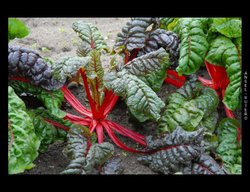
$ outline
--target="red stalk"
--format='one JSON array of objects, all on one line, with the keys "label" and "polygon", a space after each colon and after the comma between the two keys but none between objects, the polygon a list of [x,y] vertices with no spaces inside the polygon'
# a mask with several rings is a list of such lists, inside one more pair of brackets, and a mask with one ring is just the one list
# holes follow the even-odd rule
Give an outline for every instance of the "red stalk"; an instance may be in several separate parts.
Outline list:
[{"label": "red stalk", "polygon": [[53,125],[64,130],[64,131],[68,131],[70,128],[60,124],[49,119],[45,118],[44,119],[44,120]]},{"label": "red stalk", "polygon": [[167,72],[167,74],[172,76],[175,77],[175,78],[180,80],[181,81],[186,81],[186,80],[185,76],[179,76],[177,72],[174,70],[168,69]]},{"label": "red stalk", "polygon": [[22,77],[10,77],[9,80],[13,80],[20,81],[26,83],[30,83],[30,80],[26,79]]},{"label": "red stalk", "polygon": [[92,116],[91,112],[80,103],[77,99],[69,90],[66,86],[64,86],[60,89],[63,91],[64,95],[65,98],[72,107],[80,113],[85,116],[91,117]]},{"label": "red stalk", "polygon": [[123,133],[121,134],[124,135],[132,139],[143,146],[146,146],[146,144],[144,140],[142,140],[133,134],[128,133],[125,128],[122,129],[118,126],[113,126],[112,124],[108,123],[108,124],[110,127],[111,128],[119,133]]},{"label": "red stalk", "polygon": [[142,135],[132,131],[129,129],[125,127],[123,127],[120,125],[116,123],[109,120],[107,120],[107,122],[110,126],[114,127],[118,127],[118,129],[121,129],[129,134],[134,135],[136,137],[137,137],[142,140],[145,140],[145,136]]},{"label": "red stalk", "polygon": [[91,118],[87,117],[84,118],[76,116],[77,115],[73,115],[69,113],[68,112],[64,118],[65,119],[76,121],[77,121],[91,122],[92,121]]},{"label": "red stalk", "polygon": [[101,121],[101,123],[105,129],[112,140],[116,145],[122,149],[130,152],[141,153],[145,153],[145,152],[133,149],[128,147],[119,141],[118,139],[113,132],[109,126],[105,121]]},{"label": "red stalk", "polygon": [[99,122],[96,127],[96,131],[98,140],[98,143],[103,143],[103,128],[101,124]]},{"label": "red stalk", "polygon": [[116,103],[119,98],[119,97],[115,95],[111,97],[113,98],[111,100],[106,107],[104,111],[104,116],[105,116],[112,110]]},{"label": "red stalk", "polygon": [[95,107],[95,103],[91,96],[90,91],[88,85],[87,78],[85,72],[85,70],[84,72],[82,68],[81,67],[80,71],[84,84],[85,89],[89,102],[92,112],[93,116],[94,117],[98,116],[98,112],[97,114]]},{"label": "red stalk", "polygon": [[90,125],[89,129],[91,133],[94,131],[98,123],[95,119],[93,119]]},{"label": "red stalk", "polygon": [[169,77],[168,76],[165,80],[164,79],[165,83],[171,84],[179,88],[183,86],[184,83],[177,80],[173,79]]}]

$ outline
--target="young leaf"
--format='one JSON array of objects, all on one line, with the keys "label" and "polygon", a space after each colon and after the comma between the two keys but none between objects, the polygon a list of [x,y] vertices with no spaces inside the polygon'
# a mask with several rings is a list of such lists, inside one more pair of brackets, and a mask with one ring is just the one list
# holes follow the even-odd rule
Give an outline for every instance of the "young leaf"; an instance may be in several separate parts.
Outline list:
[{"label": "young leaf", "polygon": [[10,128],[13,134],[13,142],[11,147],[8,152],[8,174],[15,174],[23,172],[27,169],[30,169],[34,167],[33,161],[35,160],[38,155],[38,150],[40,145],[40,141],[36,135],[32,120],[28,114],[27,114],[25,105],[23,101],[16,95],[13,89],[9,85],[8,90],[8,118],[10,122]]},{"label": "young leaf", "polygon": [[218,155],[222,158],[224,167],[227,171],[228,172],[232,174],[241,174],[242,170],[241,169],[241,146],[238,144],[237,139],[237,128],[240,127],[240,122],[235,119],[228,118],[224,118],[220,123],[217,129],[218,136],[219,140],[219,145],[216,151]]},{"label": "young leaf", "polygon": [[23,38],[29,34],[29,30],[23,22],[18,19],[14,18],[8,18],[8,40],[11,40],[15,38]]},{"label": "young leaf", "polygon": [[90,23],[86,23],[83,21],[78,21],[73,23],[72,27],[75,32],[77,32],[78,35],[84,43],[85,45],[86,46],[92,49],[100,50],[104,49],[108,49],[107,46],[107,45],[102,36],[100,32],[97,27],[94,26]]},{"label": "young leaf", "polygon": [[205,34],[203,29],[204,25],[204,23],[201,19],[185,18],[180,18],[177,23],[173,30],[178,34],[181,41],[180,50],[179,65],[176,69],[176,70],[181,76],[182,74],[189,75],[195,73],[203,64],[206,53],[209,47],[208,43],[206,39],[206,34]]},{"label": "young leaf", "polygon": [[206,60],[210,63],[216,65],[225,66],[228,78],[229,78],[230,82],[227,87],[225,93],[224,97],[223,102],[226,106],[228,108],[231,110],[235,110],[236,109],[240,106],[241,96],[241,56],[238,51],[236,47],[232,42],[231,40],[227,38],[222,36],[218,36],[211,44],[211,47],[206,57]]}]

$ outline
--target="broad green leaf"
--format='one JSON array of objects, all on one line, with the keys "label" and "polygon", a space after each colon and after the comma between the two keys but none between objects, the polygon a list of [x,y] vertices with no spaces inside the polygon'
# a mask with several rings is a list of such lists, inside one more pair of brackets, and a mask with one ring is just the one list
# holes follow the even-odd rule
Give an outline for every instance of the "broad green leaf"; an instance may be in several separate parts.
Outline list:
[{"label": "broad green leaf", "polygon": [[241,127],[240,126],[240,123],[236,119],[224,118],[220,123],[217,129],[218,136],[219,140],[219,145],[216,151],[218,155],[222,158],[223,162],[223,165],[228,172],[232,174],[241,174],[242,170],[241,169],[241,160],[242,156],[241,151],[241,146],[237,141],[237,128]]},{"label": "broad green leaf", "polygon": [[100,32],[96,26],[94,26],[90,23],[86,23],[83,21],[77,21],[73,23],[72,27],[75,32],[77,32],[78,35],[88,48],[99,50],[105,49],[103,50],[108,50],[107,45],[102,36]]},{"label": "broad green leaf", "polygon": [[[212,129],[212,126],[217,122],[217,118],[213,120],[215,121],[209,120],[206,123],[206,118],[210,118],[209,116],[215,112],[218,105],[219,101],[218,97],[215,91],[210,88],[202,86],[200,82],[192,82],[191,80],[186,83],[174,93],[168,96],[166,100],[166,108],[161,117],[159,121],[159,125],[158,126],[159,132],[171,132],[176,129],[177,126],[181,126],[188,131],[193,131],[204,125],[208,126],[207,129]],[[216,114],[213,115],[216,117]]]},{"label": "broad green leaf", "polygon": [[28,113],[31,118],[32,119],[35,131],[36,134],[41,142],[41,144],[39,150],[40,152],[44,152],[47,151],[49,145],[55,142],[56,141],[60,140],[64,141],[66,137],[67,133],[63,130],[59,128],[55,127],[51,124],[45,121],[45,120],[40,114],[42,113],[42,109],[39,113],[38,111],[40,110],[32,110],[28,111]]},{"label": "broad green leaf", "polygon": [[224,97],[223,102],[230,110],[234,110],[240,107],[241,103],[241,56],[236,46],[232,42],[231,40],[223,36],[218,36],[212,43],[206,59],[209,63],[216,65],[224,66],[226,69],[227,75],[230,81],[230,82],[226,89]]},{"label": "broad green leaf", "polygon": [[169,58],[167,52],[162,48],[159,49],[151,52],[140,57],[134,59],[126,64],[124,67],[129,73],[134,75],[141,76],[157,71],[162,68],[162,65],[166,64]]},{"label": "broad green leaf", "polygon": [[180,18],[177,23],[173,30],[178,34],[181,40],[180,50],[179,65],[176,69],[176,70],[181,76],[182,74],[189,75],[195,73],[203,64],[206,53],[209,47],[208,43],[206,39],[206,35],[204,32],[204,22],[202,19],[184,18]]},{"label": "broad green leaf", "polygon": [[38,151],[40,144],[39,138],[36,136],[35,131],[32,120],[26,111],[26,108],[24,103],[15,93],[12,87],[8,86],[8,118],[10,122],[9,129],[9,137],[13,136],[13,142],[8,151],[8,174],[15,174],[24,172],[26,169],[30,169],[35,166],[32,162],[36,159],[38,155]]},{"label": "broad green leaf", "polygon": [[52,66],[53,79],[54,78],[60,81],[61,81],[67,78],[67,77],[71,77],[70,78],[76,74],[81,67],[84,67],[90,62],[91,58],[89,57],[64,57],[55,61],[55,62]]},{"label": "broad green leaf", "polygon": [[23,22],[18,19],[14,18],[8,18],[8,40],[11,40],[15,38],[22,38],[28,35],[29,34],[29,30]]},{"label": "broad green leaf", "polygon": [[242,36],[241,30],[242,28],[242,23],[240,19],[232,18],[214,18],[213,21],[213,26],[217,31],[223,35],[224,35],[229,38],[237,38]]},{"label": "broad green leaf", "polygon": [[158,71],[148,74],[145,76],[139,76],[140,79],[145,82],[148,86],[152,88],[152,90],[156,92],[160,91],[160,90],[165,79],[167,74],[166,72],[167,66],[170,64],[166,62],[166,64],[161,65],[161,67]]},{"label": "broad green leaf", "polygon": [[48,91],[39,87],[31,85],[31,84],[17,81],[13,81],[12,80],[11,85],[19,95],[24,92],[24,93],[28,93],[32,94],[38,98],[51,113],[59,118],[62,118],[67,114],[61,110],[60,109],[61,106],[64,99],[64,97],[63,93],[60,89],[55,91]]}]

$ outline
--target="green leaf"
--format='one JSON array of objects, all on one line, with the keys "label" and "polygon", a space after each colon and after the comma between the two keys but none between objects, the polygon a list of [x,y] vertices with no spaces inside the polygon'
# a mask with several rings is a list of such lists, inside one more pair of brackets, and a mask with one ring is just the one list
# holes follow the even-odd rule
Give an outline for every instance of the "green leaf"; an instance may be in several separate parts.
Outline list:
[{"label": "green leaf", "polygon": [[206,59],[209,63],[216,65],[223,66],[226,68],[227,75],[230,81],[230,82],[226,89],[224,97],[223,102],[230,110],[234,110],[240,107],[241,103],[241,56],[236,46],[232,42],[231,40],[223,36],[218,36],[212,43]]},{"label": "green leaf", "polygon": [[75,32],[77,32],[78,36],[80,37],[84,44],[86,46],[92,49],[100,50],[105,49],[103,50],[108,50],[108,49],[107,45],[102,36],[100,32],[96,26],[94,26],[90,23],[86,23],[83,21],[77,21],[73,23],[72,27]]},{"label": "green leaf", "polygon": [[174,29],[173,29],[179,36],[181,40],[180,53],[179,61],[179,65],[176,69],[180,76],[181,75],[183,74],[188,75],[195,73],[203,64],[206,53],[209,47],[208,43],[206,39],[206,35],[204,32],[204,20],[200,19],[186,18],[180,18],[177,23]]},{"label": "green leaf", "polygon": [[35,166],[32,162],[37,158],[38,154],[38,150],[40,145],[40,141],[36,135],[32,120],[28,114],[27,114],[25,105],[23,101],[16,95],[12,87],[8,86],[8,118],[10,122],[9,133],[9,138],[12,133],[13,135],[13,143],[8,152],[8,174],[15,174],[24,172],[26,169],[30,169]]},{"label": "green leaf", "polygon": [[162,65],[167,64],[165,63],[169,60],[168,53],[162,48],[159,49],[151,52],[140,57],[134,59],[126,64],[124,67],[129,73],[135,75],[139,76],[143,76],[150,73],[157,71],[162,68]]},{"label": "green leaf", "polygon": [[60,140],[64,141],[66,137],[67,133],[63,130],[59,128],[54,127],[53,125],[45,121],[45,119],[41,116],[40,115],[42,111],[42,109],[39,113],[38,110],[31,110],[27,112],[33,121],[33,123],[35,130],[35,132],[41,142],[41,144],[39,150],[40,152],[44,152],[47,151],[49,145],[59,140]]},{"label": "green leaf", "polygon": [[67,77],[71,77],[70,78],[76,74],[81,67],[85,67],[90,61],[91,58],[89,57],[64,57],[54,61],[56,62],[52,65],[53,77],[54,78],[60,81],[61,81],[67,78]]},{"label": "green leaf", "polygon": [[24,92],[24,93],[28,93],[32,94],[38,98],[51,113],[53,115],[58,117],[59,118],[63,118],[66,114],[64,111],[60,110],[61,105],[64,100],[64,96],[62,91],[60,89],[55,91],[48,91],[39,87],[35,86],[32,85],[28,83],[24,83],[19,81],[13,81],[12,80],[11,85],[19,95]]},{"label": "green leaf", "polygon": [[237,138],[237,128],[240,127],[240,122],[235,119],[228,118],[224,118],[220,123],[217,129],[218,136],[219,140],[219,145],[216,151],[218,155],[222,158],[224,164],[223,165],[227,171],[228,172],[232,174],[241,174],[241,152],[241,145],[238,143]]},{"label": "green leaf", "polygon": [[67,145],[63,152],[66,155],[70,158],[70,162],[66,169],[61,173],[64,174],[91,174],[95,173],[95,168],[103,164],[113,155],[114,151],[114,147],[111,143],[105,142],[101,144],[92,144],[89,150],[88,149],[88,138],[83,134],[85,127],[81,126],[75,125],[69,132],[67,136],[68,142],[67,140]]},{"label": "green leaf", "polygon": [[[217,119],[211,120],[206,121],[205,119],[209,117],[215,111],[218,105],[219,101],[218,97],[216,93],[213,89],[207,87],[203,87],[200,82],[192,81],[191,80],[183,84],[185,85],[180,88],[175,92],[169,95],[166,101],[166,108],[161,117],[159,121],[158,128],[160,132],[171,132],[176,129],[177,126],[181,126],[188,131],[193,131],[197,129],[202,125],[208,126],[208,129],[213,129],[211,128]],[[210,127],[210,123],[212,124]]]},{"label": "green leaf", "polygon": [[8,18],[8,40],[11,40],[15,38],[22,38],[28,35],[29,34],[29,30],[23,22],[18,19],[14,18]]},{"label": "green leaf", "polygon": [[224,35],[229,38],[237,38],[242,36],[242,32],[241,31],[242,27],[242,23],[240,19],[230,18],[214,18],[213,21],[213,26],[217,31],[223,35]]},{"label": "green leaf", "polygon": [[161,65],[161,67],[158,71],[148,74],[145,76],[139,76],[140,79],[145,82],[148,86],[152,88],[152,90],[156,92],[160,91],[160,90],[165,79],[167,74],[166,73],[167,65],[168,67],[169,63],[167,61],[166,64]]}]

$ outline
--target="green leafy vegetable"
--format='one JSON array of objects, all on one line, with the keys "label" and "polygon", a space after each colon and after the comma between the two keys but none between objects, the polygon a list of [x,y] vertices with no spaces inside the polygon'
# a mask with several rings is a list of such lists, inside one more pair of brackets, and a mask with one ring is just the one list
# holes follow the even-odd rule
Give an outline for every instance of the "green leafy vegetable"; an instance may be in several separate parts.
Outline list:
[{"label": "green leafy vegetable", "polygon": [[13,134],[13,138],[11,147],[10,147],[8,152],[9,166],[8,164],[9,171],[8,169],[9,174],[15,174],[20,173],[26,170],[26,169],[30,169],[36,166],[32,163],[38,155],[38,151],[40,144],[39,138],[36,136],[35,131],[32,120],[28,114],[27,114],[25,105],[23,101],[16,95],[13,89],[9,85],[8,90],[8,116],[10,124],[9,127],[9,137],[11,137],[11,133]]},{"label": "green leafy vegetable", "polygon": [[71,160],[71,161],[67,167],[62,173],[63,174],[92,174],[98,171],[94,169],[99,165],[103,164],[113,155],[114,151],[114,147],[111,143],[105,142],[101,144],[91,144],[93,145],[88,144],[88,138],[83,136],[82,129],[84,128],[81,126],[74,126],[69,132],[67,136],[68,140],[66,148],[65,147],[64,152]]},{"label": "green leafy vegetable", "polygon": [[79,36],[86,47],[98,50],[102,50],[103,49],[108,50],[107,45],[102,36],[100,32],[97,27],[94,26],[90,23],[86,23],[82,21],[76,21],[78,22],[74,22],[72,26],[73,30],[78,33]]},{"label": "green leafy vegetable", "polygon": [[176,69],[176,70],[181,76],[182,74],[189,75],[194,73],[203,65],[206,54],[206,53],[209,47],[209,45],[206,38],[206,35],[203,29],[204,27],[204,23],[205,22],[200,19],[186,18],[180,18],[177,23],[173,30],[175,32],[179,35],[179,37],[181,40],[180,50],[179,65]]},{"label": "green leafy vegetable", "polygon": [[240,127],[240,123],[235,119],[228,118],[224,118],[220,123],[217,129],[219,141],[219,145],[216,151],[218,155],[222,158],[224,167],[227,171],[228,173],[235,174],[241,174],[242,170],[241,171],[242,157],[242,151],[241,146],[242,145],[237,142],[237,128]]},{"label": "green leafy vegetable", "polygon": [[223,35],[224,35],[229,38],[236,38],[241,37],[242,34],[241,33],[242,24],[240,19],[232,18],[214,18],[213,21],[212,27],[214,27],[216,31],[217,31]]},{"label": "green leafy vegetable", "polygon": [[178,125],[183,127],[185,130],[192,131],[196,130],[200,126],[207,126],[208,131],[209,130],[213,129],[214,124],[217,122],[218,116],[215,114],[212,116],[216,119],[210,120],[206,120],[209,116],[215,112],[219,102],[218,96],[214,90],[210,88],[202,86],[202,84],[194,79],[190,79],[192,80],[186,82],[183,87],[182,87],[172,94],[166,99],[166,109],[163,113],[159,121],[159,125],[158,127],[160,132],[172,132]]},{"label": "green leafy vegetable", "polygon": [[162,64],[168,60],[168,55],[162,47],[161,49],[147,54],[133,60],[122,66],[118,66],[117,69],[106,73],[104,77],[105,86],[108,88],[113,90],[117,95],[121,96],[126,99],[126,102],[132,114],[141,122],[142,122],[148,119],[156,119],[156,120],[160,118],[160,111],[164,106],[164,104],[154,91],[149,87],[141,80],[136,76],[143,76],[151,73],[156,71],[160,69]]},{"label": "green leafy vegetable", "polygon": [[230,110],[234,110],[240,107],[241,95],[241,57],[235,45],[236,44],[233,44],[231,40],[225,37],[221,36],[219,36],[211,43],[211,47],[206,58],[207,61],[215,65],[224,66],[226,69],[227,74],[230,81],[226,89],[224,97],[223,102]]},{"label": "green leafy vegetable", "polygon": [[15,38],[22,38],[28,35],[29,34],[29,30],[23,22],[18,19],[14,18],[8,18],[8,40],[13,40]]}]

